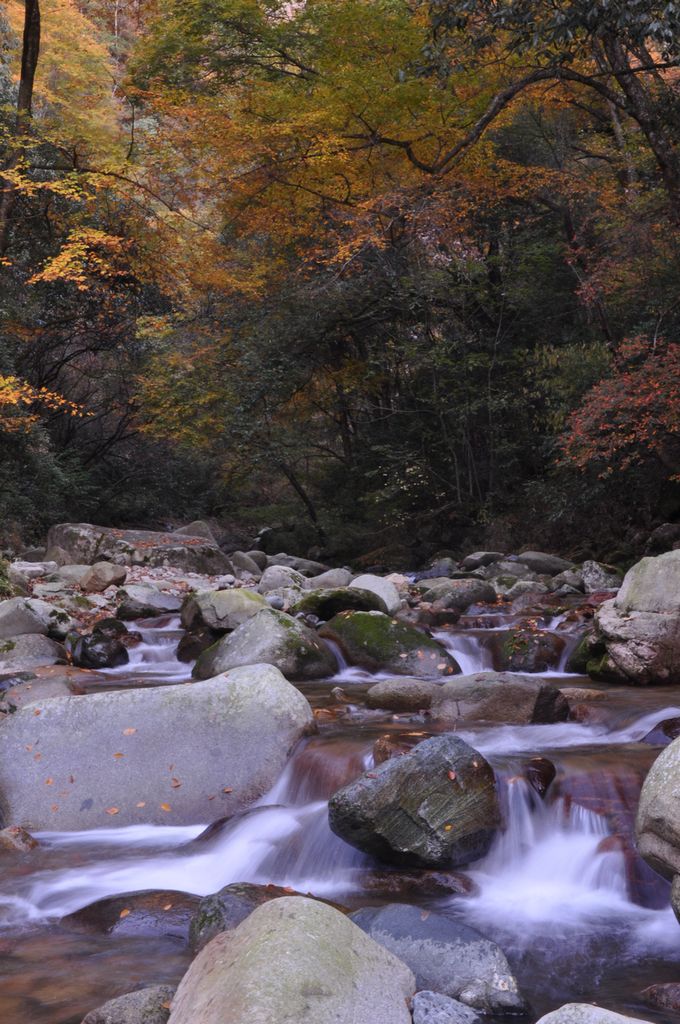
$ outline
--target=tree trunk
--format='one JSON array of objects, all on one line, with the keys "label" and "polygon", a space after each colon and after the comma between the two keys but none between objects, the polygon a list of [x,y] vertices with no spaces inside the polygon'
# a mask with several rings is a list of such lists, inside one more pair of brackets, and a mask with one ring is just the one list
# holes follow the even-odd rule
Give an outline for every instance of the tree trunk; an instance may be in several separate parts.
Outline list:
[{"label": "tree trunk", "polygon": [[[25,11],[20,81],[19,85],[15,126],[16,143],[5,164],[5,171],[13,170],[20,164],[26,149],[26,137],[31,124],[34,81],[39,58],[41,25],[39,0],[25,0]],[[11,215],[16,196],[15,186],[9,181],[5,179],[0,196],[0,255],[4,255],[8,246]]]}]

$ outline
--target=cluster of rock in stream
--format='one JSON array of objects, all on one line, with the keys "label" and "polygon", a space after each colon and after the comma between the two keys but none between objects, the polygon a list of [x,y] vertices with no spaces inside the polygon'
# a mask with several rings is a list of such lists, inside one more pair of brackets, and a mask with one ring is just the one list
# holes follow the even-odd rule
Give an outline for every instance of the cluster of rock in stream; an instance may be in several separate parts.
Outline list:
[{"label": "cluster of rock in stream", "polygon": [[[680,550],[642,560],[625,575],[593,561],[578,565],[542,552],[477,552],[458,562],[447,558],[415,577],[363,575],[287,555],[269,556],[261,551],[223,553],[203,523],[166,535],[65,523],[52,529],[43,561],[14,561],[7,575],[17,595],[0,601],[0,806],[4,822],[0,850],[31,849],[33,831],[67,831],[145,823],[174,825],[228,819],[249,807],[277,781],[296,743],[316,728],[313,710],[295,682],[332,677],[343,664],[382,675],[365,695],[368,708],[427,714],[440,734],[413,744],[376,746],[375,765],[335,792],[329,803],[329,826],[343,840],[384,864],[414,870],[463,868],[485,855],[501,823],[497,782],[489,762],[453,731],[460,722],[551,723],[577,717],[583,690],[553,685],[538,676],[561,663],[598,681],[642,685],[680,682]],[[130,993],[89,1013],[82,1024],[305,1024],[472,1024],[482,1016],[530,1013],[503,952],[493,941],[447,916],[396,903],[354,911],[271,886],[233,885],[205,899],[170,893],[195,958],[175,993],[165,986]],[[639,850],[656,871],[673,880],[673,903],[680,917],[680,738],[662,752],[643,787],[637,825]],[[140,637],[135,621],[179,615],[184,632],[177,655],[193,667],[194,682],[116,690],[99,670],[125,665]],[[513,626],[487,635],[492,670],[465,675],[438,633],[481,607],[515,614]],[[169,894],[130,894],[72,915],[76,925],[111,915],[111,927],[130,927]],[[587,1004],[569,1004],[541,1019],[552,1024],[615,1024],[632,1019]],[[545,626],[560,616],[562,633]],[[680,998],[667,990],[656,999]]]}]

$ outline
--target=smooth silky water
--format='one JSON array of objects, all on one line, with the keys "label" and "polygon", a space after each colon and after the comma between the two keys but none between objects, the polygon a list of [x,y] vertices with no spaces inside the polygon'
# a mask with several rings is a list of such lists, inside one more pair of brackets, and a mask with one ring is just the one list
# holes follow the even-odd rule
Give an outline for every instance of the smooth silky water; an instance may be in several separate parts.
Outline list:
[{"label": "smooth silky water", "polygon": [[[379,735],[443,731],[421,715],[393,715],[363,709],[362,696],[375,677],[342,664],[334,679],[301,686],[317,712],[320,734],[301,743],[275,787],[249,811],[206,832],[205,822],[187,827],[138,826],[85,833],[42,833],[40,848],[6,865],[0,889],[0,1024],[78,1024],[86,1011],[109,998],[145,984],[176,983],[191,959],[179,937],[109,936],[65,927],[59,919],[101,898],[148,889],[172,889],[204,896],[232,882],[272,883],[319,895],[353,907],[397,898],[440,910],[473,926],[503,946],[531,1004],[533,1018],[568,1001],[593,1001],[629,1014],[669,1022],[680,1018],[651,1010],[640,1001],[639,992],[649,984],[680,980],[680,929],[669,907],[668,886],[637,857],[631,837],[640,784],[660,748],[641,742],[660,721],[680,716],[680,688],[606,688],[606,698],[592,703],[587,721],[538,726],[461,727],[457,732],[492,761],[500,781],[504,826],[486,857],[465,870],[474,884],[471,895],[424,899],[406,885],[397,896],[381,895],[374,876],[386,870],[335,837],[327,826],[327,800],[334,791],[372,764],[372,746]],[[111,689],[189,680],[191,668],[175,659],[179,621],[166,619],[137,625],[144,641],[131,651],[130,664],[104,674]],[[470,625],[437,634],[467,672],[490,668],[485,631]],[[522,775],[522,766],[537,754],[551,759],[558,772],[543,801]],[[593,687],[590,681],[563,675],[560,665],[546,676],[555,684]],[[341,685],[347,704],[337,704],[330,691]],[[496,612],[492,629],[509,628]]]}]

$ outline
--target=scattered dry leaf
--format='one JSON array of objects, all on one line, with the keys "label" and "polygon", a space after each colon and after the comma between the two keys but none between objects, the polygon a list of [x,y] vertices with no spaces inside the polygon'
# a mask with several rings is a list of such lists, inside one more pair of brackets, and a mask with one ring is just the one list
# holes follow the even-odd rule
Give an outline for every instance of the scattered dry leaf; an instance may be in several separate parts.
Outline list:
[{"label": "scattered dry leaf", "polygon": [[111,808],[106,808],[106,813],[110,815],[114,815],[119,813],[119,808],[115,807],[109,807]]}]

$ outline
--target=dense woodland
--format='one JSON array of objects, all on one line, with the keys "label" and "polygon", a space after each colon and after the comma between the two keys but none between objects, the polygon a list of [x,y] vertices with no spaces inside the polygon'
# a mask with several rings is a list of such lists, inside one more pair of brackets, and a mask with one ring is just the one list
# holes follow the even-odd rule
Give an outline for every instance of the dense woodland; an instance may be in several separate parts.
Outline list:
[{"label": "dense woodland", "polygon": [[9,0],[0,11],[0,544],[27,543],[63,519],[150,527],[204,514],[251,529],[279,525],[292,534],[282,548],[414,565],[437,551],[478,541],[554,545],[567,554],[621,561],[640,553],[650,529],[680,513],[680,4],[612,0],[75,0]]}]

